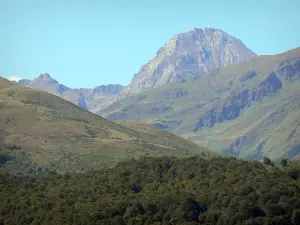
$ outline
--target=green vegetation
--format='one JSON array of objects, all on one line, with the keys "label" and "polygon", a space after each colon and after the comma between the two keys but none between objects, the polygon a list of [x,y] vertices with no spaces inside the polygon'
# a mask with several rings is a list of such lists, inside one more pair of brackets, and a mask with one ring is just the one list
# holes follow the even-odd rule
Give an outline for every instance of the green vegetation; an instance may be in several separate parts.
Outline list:
[{"label": "green vegetation", "polygon": [[280,162],[283,167],[286,167],[288,163],[287,159],[282,159]]},{"label": "green vegetation", "polygon": [[159,130],[147,125],[140,125],[135,123],[117,124],[104,119],[96,115],[82,109],[73,104],[54,95],[40,91],[15,85],[4,79],[0,78],[0,171],[18,172],[22,172],[30,174],[37,174],[52,170],[64,172],[75,171],[81,171],[96,168],[104,168],[111,167],[123,160],[133,157],[138,159],[143,156],[173,156],[186,157],[200,154],[209,151],[195,144],[173,135],[168,132]]},{"label": "green vegetation", "polygon": [[57,174],[49,171],[46,176],[38,175],[34,176],[12,175],[5,173],[0,174],[0,224],[75,224],[136,224],[176,225],[183,224],[216,224],[220,225],[253,224],[296,225],[300,223],[300,167],[299,162],[289,162],[284,170],[280,165],[268,166],[256,161],[245,161],[232,158],[223,158],[219,157],[209,158],[193,157],[186,159],[180,159],[164,157],[160,158],[151,158],[147,157],[139,160],[132,159],[121,163],[112,169],[92,170],[84,173],[70,174]]},{"label": "green vegetation", "polygon": [[271,159],[267,158],[269,157],[264,157],[263,161],[264,163],[264,164],[268,165],[272,165],[272,163]]},{"label": "green vegetation", "polygon": [[290,159],[300,157],[300,126],[299,122],[300,92],[300,47],[282,54],[271,56],[258,56],[237,65],[226,66],[213,74],[209,74],[199,77],[187,77],[184,82],[165,85],[122,100],[99,112],[100,115],[111,120],[138,120],[150,122],[159,128],[166,130],[211,149],[237,156],[258,159],[262,159],[264,155],[277,162],[283,157]]}]

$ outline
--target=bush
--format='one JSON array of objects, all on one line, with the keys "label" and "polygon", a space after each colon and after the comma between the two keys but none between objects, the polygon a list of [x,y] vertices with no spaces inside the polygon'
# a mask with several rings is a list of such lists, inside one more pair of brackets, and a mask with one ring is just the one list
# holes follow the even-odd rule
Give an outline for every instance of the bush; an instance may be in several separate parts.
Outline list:
[{"label": "bush", "polygon": [[267,165],[271,165],[272,163],[271,159],[267,157],[264,157],[263,162],[263,163]]},{"label": "bush", "polygon": [[300,223],[300,209],[294,209],[291,220],[293,221],[291,222],[295,225],[299,225]]},{"label": "bush", "polygon": [[265,211],[266,212],[267,216],[271,217],[281,215],[286,213],[286,211],[285,207],[280,204],[270,204],[266,205],[264,212]]},{"label": "bush", "polygon": [[288,163],[287,159],[282,159],[281,161],[281,165],[285,167],[286,167]]}]

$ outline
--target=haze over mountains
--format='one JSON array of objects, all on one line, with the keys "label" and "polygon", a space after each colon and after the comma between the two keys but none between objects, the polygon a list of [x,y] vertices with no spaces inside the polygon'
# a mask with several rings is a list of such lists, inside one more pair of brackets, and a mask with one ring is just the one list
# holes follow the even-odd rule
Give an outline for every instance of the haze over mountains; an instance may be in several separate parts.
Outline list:
[{"label": "haze over mountains", "polygon": [[74,89],[68,88],[54,80],[47,73],[32,81],[22,80],[17,84],[46,91],[67,99],[83,108],[112,120],[140,120],[149,122],[159,128],[164,129],[210,148],[232,155],[260,159],[265,155],[275,159],[283,157],[294,158],[300,155],[299,116],[299,60],[300,54],[298,49],[274,56],[258,56],[246,47],[241,41],[221,30],[209,28],[202,29],[194,28],[187,32],[176,35],[159,50],[154,58],[144,65],[133,78],[131,83],[125,87],[118,85],[100,86],[93,89]]}]

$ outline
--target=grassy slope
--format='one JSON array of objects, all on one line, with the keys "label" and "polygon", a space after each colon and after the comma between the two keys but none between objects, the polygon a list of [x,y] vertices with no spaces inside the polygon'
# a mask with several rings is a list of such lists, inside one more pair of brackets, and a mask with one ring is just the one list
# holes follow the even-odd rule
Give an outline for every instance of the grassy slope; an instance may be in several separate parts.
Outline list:
[{"label": "grassy slope", "polygon": [[144,140],[151,140],[152,143],[155,143],[154,146],[159,147],[166,147],[172,149],[180,149],[192,151],[197,152],[201,149],[201,152],[209,153],[213,154],[214,152],[201,147],[191,142],[188,142],[184,139],[173,134],[169,132],[155,128],[152,124],[138,121],[123,120],[121,121],[115,121],[116,123],[134,130],[138,132],[141,139]]},{"label": "grassy slope", "polygon": [[[195,80],[190,78],[186,79],[186,82],[171,84],[151,90],[121,101],[99,112],[99,114],[109,119],[142,120],[154,123],[158,123],[162,126],[168,126],[167,130],[186,138],[197,142],[212,149],[222,150],[227,148],[240,137],[247,136],[252,139],[251,143],[239,148],[239,156],[247,156],[255,154],[263,155],[267,155],[275,159],[284,155],[291,157],[297,156],[297,151],[290,155],[291,148],[300,143],[299,124],[299,100],[300,84],[298,80],[292,82],[286,81],[280,77],[283,83],[283,88],[277,93],[272,96],[264,98],[262,102],[254,102],[251,107],[242,111],[240,116],[234,120],[227,121],[217,124],[211,128],[203,128],[196,132],[192,131],[199,118],[212,108],[219,109],[226,100],[232,91],[240,91],[246,89],[250,89],[260,84],[271,72],[276,71],[286,64],[292,63],[300,58],[300,48],[279,55],[256,57],[244,63],[237,65],[232,65],[222,69],[218,73],[202,77]],[[257,75],[246,82],[240,82],[240,77],[249,71],[255,71]],[[265,125],[270,115],[278,114],[275,118]],[[186,91],[188,95],[179,95]],[[260,149],[264,142],[264,148]],[[285,108],[283,112],[281,108]]]},{"label": "grassy slope", "polygon": [[[51,94],[28,88],[18,86],[0,77],[0,149],[3,154],[13,155],[13,159],[4,165],[8,169],[25,168],[29,165],[33,165],[61,170],[78,170],[84,168],[95,168],[111,166],[123,159],[134,157],[139,157],[147,154],[151,156],[172,155],[186,156],[203,151],[203,149],[181,138],[175,138],[181,147],[177,148],[173,145],[169,145],[169,142],[157,142],[155,138],[156,134],[154,130],[151,135],[143,134],[124,126],[119,125],[104,119],[87,111],[83,110],[69,102]],[[166,131],[163,135],[167,136],[169,135]],[[161,130],[157,134],[161,135]]]}]

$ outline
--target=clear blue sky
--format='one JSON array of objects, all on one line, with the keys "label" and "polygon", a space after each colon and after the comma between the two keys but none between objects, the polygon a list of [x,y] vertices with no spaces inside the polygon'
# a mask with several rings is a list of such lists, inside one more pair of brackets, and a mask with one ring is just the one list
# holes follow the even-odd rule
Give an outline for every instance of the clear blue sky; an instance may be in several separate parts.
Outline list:
[{"label": "clear blue sky", "polygon": [[102,84],[115,83],[128,84],[140,67],[154,57],[157,50],[162,46],[175,34],[187,31],[194,27],[204,28],[207,24],[211,27],[221,29],[242,40],[250,49],[259,54],[270,54],[279,53],[300,46],[300,0],[241,0],[237,1],[229,0],[204,0],[186,0],[182,1],[170,0],[152,0],[148,1],[138,0],[16,0],[0,0],[0,75],[7,78],[11,76],[32,79],[45,71],[60,82],[70,87],[91,87]]}]

